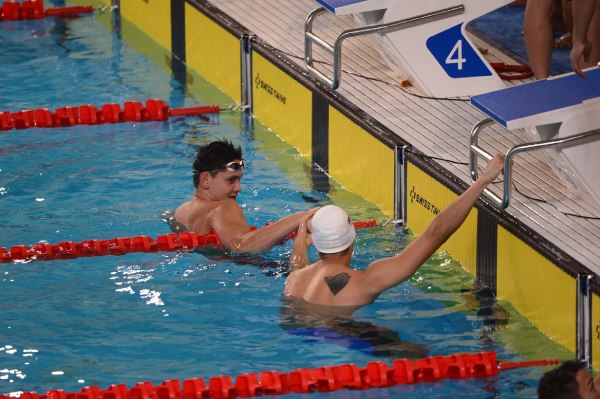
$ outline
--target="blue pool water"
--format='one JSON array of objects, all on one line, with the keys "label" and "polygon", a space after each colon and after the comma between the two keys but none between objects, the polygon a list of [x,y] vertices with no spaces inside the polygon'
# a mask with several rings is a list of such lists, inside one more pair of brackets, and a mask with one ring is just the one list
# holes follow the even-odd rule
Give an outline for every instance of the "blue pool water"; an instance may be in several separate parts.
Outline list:
[{"label": "blue pool water", "polygon": [[[361,366],[372,360],[392,361],[395,355],[386,347],[370,347],[368,343],[335,334],[290,331],[280,322],[285,309],[280,299],[291,242],[259,256],[220,258],[207,253],[166,252],[39,262],[0,264],[0,393],[57,389],[78,391],[85,386],[124,383],[129,387],[138,382],[238,374],[268,370],[290,371],[297,368],[354,363]],[[155,237],[170,231],[160,216],[188,199],[192,192],[191,165],[197,146],[217,138],[227,138],[241,145],[248,163],[239,200],[251,225],[261,226],[290,213],[333,202],[346,207],[355,220],[385,219],[377,208],[335,185],[328,196],[310,188],[310,164],[258,122],[245,129],[240,113],[228,111],[213,119],[174,118],[166,122],[110,124],[66,128],[14,130],[0,133],[0,247],[144,235]],[[0,111],[114,102],[160,98],[175,107],[212,103],[228,106],[232,101],[195,76],[195,85],[204,89],[191,93],[160,68],[100,24],[99,17],[0,24]],[[473,286],[473,280],[447,255],[439,252],[410,281],[383,294],[377,302],[356,312],[353,322],[373,325],[393,341],[399,339],[430,355],[496,350],[500,359],[510,360],[570,357],[505,304],[497,304]],[[533,398],[543,368],[516,369],[488,379],[448,381],[431,384],[315,395],[336,398],[372,397],[435,398]],[[388,226],[358,230],[355,267],[363,267],[373,260],[399,252],[411,238],[405,231]]]}]

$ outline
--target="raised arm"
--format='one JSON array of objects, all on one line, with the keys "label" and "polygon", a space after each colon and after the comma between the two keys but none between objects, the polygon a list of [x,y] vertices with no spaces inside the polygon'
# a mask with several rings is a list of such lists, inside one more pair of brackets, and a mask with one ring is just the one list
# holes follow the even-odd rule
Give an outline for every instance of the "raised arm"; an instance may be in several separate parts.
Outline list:
[{"label": "raised arm", "polygon": [[372,295],[378,295],[383,291],[392,287],[409,278],[463,223],[477,200],[486,187],[502,172],[504,157],[497,154],[488,164],[486,172],[452,203],[435,217],[423,234],[410,243],[401,253],[393,257],[378,260],[370,264],[364,274],[367,288]]},{"label": "raised arm", "polygon": [[299,212],[286,217],[276,222],[256,230],[251,230],[245,218],[241,209],[237,203],[232,201],[227,203],[215,210],[215,214],[211,216],[211,226],[227,250],[242,253],[267,251],[275,245],[279,243],[291,233],[297,229],[302,218],[308,213],[313,211]]}]

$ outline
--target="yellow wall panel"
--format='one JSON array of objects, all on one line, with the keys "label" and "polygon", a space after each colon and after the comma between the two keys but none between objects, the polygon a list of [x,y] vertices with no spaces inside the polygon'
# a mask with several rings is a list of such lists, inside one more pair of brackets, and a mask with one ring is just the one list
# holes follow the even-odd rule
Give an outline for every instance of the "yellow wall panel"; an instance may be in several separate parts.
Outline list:
[{"label": "yellow wall panel", "polygon": [[295,147],[304,158],[311,159],[312,155],[312,92],[276,66],[257,53],[253,53],[253,74],[252,78],[253,88],[253,105],[255,117],[270,128],[285,141]]},{"label": "yellow wall panel", "polygon": [[[416,236],[422,234],[435,216],[457,198],[456,194],[416,166],[408,162],[407,171],[407,225]],[[468,271],[476,276],[477,246],[477,209],[473,208],[463,224],[447,241],[442,247]]]},{"label": "yellow wall panel", "polygon": [[[160,45],[145,32],[139,29],[137,25],[123,18],[121,25],[122,38],[126,43],[134,49],[143,54],[151,60],[169,77],[172,73],[170,58],[171,52]],[[157,83],[155,82],[147,82],[149,87]],[[111,23],[110,16],[106,23]]]},{"label": "yellow wall panel", "polygon": [[186,63],[187,67],[218,87],[237,102],[241,103],[241,48],[240,39],[231,34],[190,5],[186,3],[185,8],[186,46]]},{"label": "yellow wall panel", "polygon": [[576,280],[504,228],[499,227],[498,234],[497,298],[511,302],[515,309],[548,335],[552,339],[574,353],[576,349]]},{"label": "yellow wall panel", "polygon": [[160,0],[126,0],[120,2],[120,10],[122,17],[126,19],[135,25],[167,50],[171,51],[171,14],[170,1]]},{"label": "yellow wall panel", "polygon": [[592,355],[592,365],[595,370],[600,370],[600,297],[596,294],[592,294],[592,304],[591,327]]},{"label": "yellow wall panel", "polygon": [[329,172],[330,176],[348,190],[375,204],[388,216],[393,216],[394,210],[394,150],[388,147],[338,111],[330,105],[329,110]]}]

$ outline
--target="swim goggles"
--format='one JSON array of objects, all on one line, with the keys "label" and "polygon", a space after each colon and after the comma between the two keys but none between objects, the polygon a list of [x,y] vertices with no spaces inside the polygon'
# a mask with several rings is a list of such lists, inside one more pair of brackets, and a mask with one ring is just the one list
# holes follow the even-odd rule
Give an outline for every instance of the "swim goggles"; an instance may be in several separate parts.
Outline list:
[{"label": "swim goggles", "polygon": [[244,168],[245,164],[243,160],[239,161],[233,161],[228,163],[222,167],[212,168],[202,168],[194,170],[194,174],[199,174],[205,171],[217,171],[221,170],[235,172],[239,171],[239,170]]},{"label": "swim goggles", "polygon": [[239,169],[243,169],[245,165],[243,160],[242,160],[238,162],[234,161],[227,163],[223,169],[227,171],[235,172],[241,170]]}]

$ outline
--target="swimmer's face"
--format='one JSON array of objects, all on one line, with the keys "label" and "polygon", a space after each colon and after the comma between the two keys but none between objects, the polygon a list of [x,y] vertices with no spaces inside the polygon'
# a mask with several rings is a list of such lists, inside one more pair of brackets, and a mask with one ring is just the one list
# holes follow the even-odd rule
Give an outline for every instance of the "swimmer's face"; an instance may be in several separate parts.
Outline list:
[{"label": "swimmer's face", "polygon": [[238,169],[240,170],[234,171],[226,170],[220,171],[213,177],[209,175],[209,188],[211,199],[216,201],[230,198],[236,200],[237,196],[241,190],[241,179],[243,176],[243,168]]},{"label": "swimmer's face", "polygon": [[581,399],[600,399],[600,376],[594,379],[591,374],[587,371],[582,369],[577,372],[576,377],[579,387],[579,395]]}]

